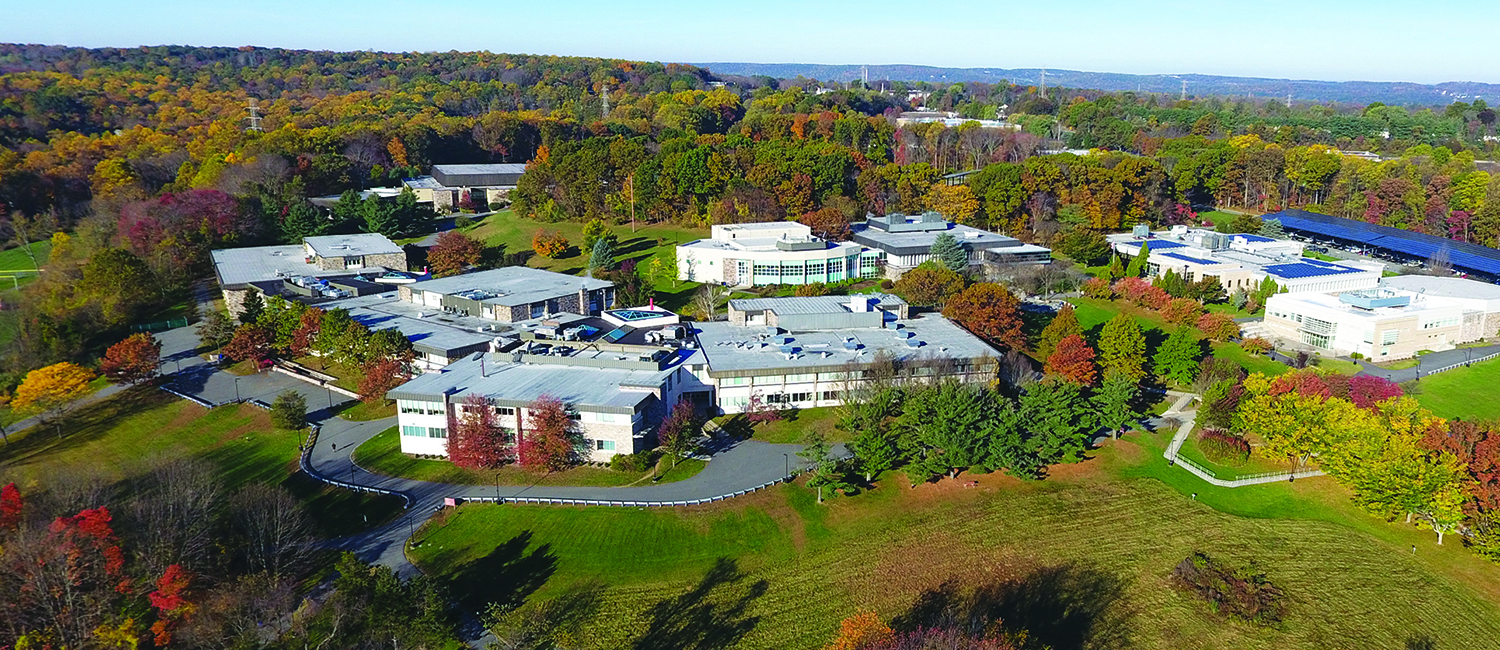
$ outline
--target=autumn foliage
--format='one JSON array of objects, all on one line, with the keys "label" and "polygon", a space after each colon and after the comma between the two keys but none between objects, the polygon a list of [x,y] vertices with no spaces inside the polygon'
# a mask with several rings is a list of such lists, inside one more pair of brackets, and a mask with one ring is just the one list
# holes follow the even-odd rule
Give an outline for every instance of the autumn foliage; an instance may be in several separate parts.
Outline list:
[{"label": "autumn foliage", "polygon": [[525,468],[535,471],[562,471],[575,462],[581,440],[581,435],[562,402],[556,398],[543,396],[528,406],[525,432],[521,437],[517,450],[519,463]]},{"label": "autumn foliage", "polygon": [[224,356],[236,362],[250,360],[260,365],[270,358],[273,352],[274,336],[270,330],[257,324],[245,324],[237,328],[231,341],[221,351]]},{"label": "autumn foliage", "polygon": [[824,650],[861,650],[877,644],[887,643],[894,638],[896,633],[873,612],[862,612],[844,619],[841,623],[838,635]]},{"label": "autumn foliage", "polygon": [[1019,302],[1005,286],[992,283],[978,283],[961,291],[948,300],[943,310],[944,315],[973,333],[993,343],[1015,350],[1025,350],[1027,341],[1023,331],[1019,308]]},{"label": "autumn foliage", "polygon": [[1204,312],[1203,306],[1198,301],[1186,298],[1177,298],[1171,300],[1162,312],[1163,318],[1169,323],[1176,325],[1185,325],[1195,323]]},{"label": "autumn foliage", "polygon": [[19,525],[24,512],[24,503],[22,495],[14,483],[8,483],[0,489],[0,529],[12,529]]},{"label": "autumn foliage", "polygon": [[1223,342],[1239,335],[1240,329],[1231,316],[1221,313],[1205,313],[1197,319],[1197,326],[1209,340]]},{"label": "autumn foliage", "polygon": [[103,574],[113,585],[114,590],[124,594],[130,589],[130,581],[124,573],[125,558],[117,537],[111,525],[112,516],[107,507],[81,510],[76,516],[57,518],[49,529],[65,550],[69,561],[80,575],[88,573],[88,567],[102,569]]},{"label": "autumn foliage", "polygon": [[449,458],[455,465],[468,469],[490,469],[500,467],[512,459],[512,446],[507,439],[507,432],[500,424],[492,407],[484,397],[472,393],[463,402],[460,408],[450,415],[447,448]]},{"label": "autumn foliage", "polygon": [[556,231],[545,229],[540,229],[533,235],[532,246],[534,252],[539,255],[550,259],[558,257],[568,249],[569,243],[566,237]]},{"label": "autumn foliage", "polygon": [[965,281],[959,274],[935,264],[928,263],[907,271],[894,284],[893,291],[910,304],[928,306],[943,306],[949,298],[963,290]]},{"label": "autumn foliage", "polygon": [[196,606],[185,598],[185,594],[192,581],[192,574],[176,563],[168,566],[156,584],[156,590],[148,593],[148,599],[152,607],[157,610],[157,619],[150,629],[154,635],[154,642],[159,647],[165,647],[171,643],[173,631],[181,621],[196,610]]},{"label": "autumn foliage", "polygon": [[149,334],[143,333],[136,333],[109,347],[101,361],[101,369],[104,375],[114,382],[121,383],[138,384],[151,379],[156,375],[160,362],[161,343]]},{"label": "autumn foliage", "polygon": [[1095,352],[1080,335],[1074,334],[1061,340],[1055,350],[1046,360],[1045,372],[1076,384],[1087,386],[1094,384],[1097,374],[1097,369],[1094,361]]},{"label": "autumn foliage", "polygon": [[[484,247],[482,243],[456,230],[451,230],[438,235],[435,244],[428,250],[428,262],[435,277],[444,277],[461,273],[465,268],[479,264],[483,255]],[[544,254],[539,249],[537,254]]]},{"label": "autumn foliage", "polygon": [[29,372],[17,389],[11,406],[18,411],[47,411],[60,408],[87,393],[89,382],[95,377],[86,369],[70,362],[63,362]]},{"label": "autumn foliage", "polygon": [[834,208],[826,207],[815,211],[806,213],[799,218],[799,222],[810,227],[814,235],[823,239],[831,241],[847,241],[851,230],[849,221],[842,212]]},{"label": "autumn foliage", "polygon": [[358,387],[361,400],[368,404],[380,404],[386,402],[386,393],[411,379],[411,372],[407,363],[388,357],[381,357],[366,362],[362,367],[362,377]]}]

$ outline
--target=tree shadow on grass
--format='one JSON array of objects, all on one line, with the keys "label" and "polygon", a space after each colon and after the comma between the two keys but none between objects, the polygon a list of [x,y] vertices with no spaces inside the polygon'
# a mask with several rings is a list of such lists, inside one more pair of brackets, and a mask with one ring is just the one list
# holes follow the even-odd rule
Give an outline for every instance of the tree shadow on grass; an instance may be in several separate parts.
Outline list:
[{"label": "tree shadow on grass", "polygon": [[740,571],[735,560],[720,557],[695,587],[677,596],[656,602],[646,612],[648,627],[631,645],[636,650],[708,650],[734,647],[759,623],[759,618],[745,614],[751,604],[767,592],[768,584],[765,580],[748,581],[749,575]]},{"label": "tree shadow on grass", "polygon": [[996,625],[1012,635],[1025,631],[1024,648],[1049,648],[1053,650],[1091,650],[1129,646],[1132,614],[1124,599],[1126,580],[1114,574],[1090,567],[1070,563],[1037,569],[1017,579],[992,581],[966,591],[951,581],[921,594],[909,610],[892,620],[892,627],[899,631],[910,631],[921,627],[954,628],[975,636],[993,633]]},{"label": "tree shadow on grass", "polygon": [[0,447],[0,465],[19,466],[44,456],[59,453],[88,444],[112,432],[117,422],[172,403],[178,398],[149,386],[137,386],[96,402],[78,408],[64,417],[61,422],[62,438],[58,436],[59,425],[53,422],[39,423],[29,429],[25,436],[17,437],[17,432],[10,432],[10,443]]},{"label": "tree shadow on grass", "polygon": [[549,543],[530,549],[533,537],[532,531],[523,531],[495,548],[490,554],[464,567],[451,581],[451,588],[470,610],[483,611],[492,604],[507,610],[518,607],[554,575],[558,566],[558,560]]}]

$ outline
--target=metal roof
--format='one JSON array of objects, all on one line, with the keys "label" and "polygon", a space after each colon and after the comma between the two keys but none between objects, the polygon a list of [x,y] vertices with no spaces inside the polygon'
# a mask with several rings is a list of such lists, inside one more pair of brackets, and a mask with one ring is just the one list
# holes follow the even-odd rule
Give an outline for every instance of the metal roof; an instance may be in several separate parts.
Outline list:
[{"label": "metal roof", "polygon": [[357,234],[313,236],[304,238],[303,242],[321,257],[343,257],[403,253],[402,249],[385,236],[377,233],[355,233]]},{"label": "metal roof", "polygon": [[894,295],[878,293],[849,296],[786,297],[737,299],[729,301],[732,308],[738,311],[773,311],[779,315],[848,313],[851,299],[860,296],[876,301],[869,308],[874,309],[880,306],[899,306],[905,304],[903,300]]},{"label": "metal roof", "polygon": [[613,282],[593,278],[574,276],[521,266],[512,266],[414,283],[409,286],[413,292],[430,291],[445,295],[453,295],[468,291],[479,291],[489,295],[478,302],[508,306],[523,305],[574,294],[581,290],[591,291],[613,287]]}]

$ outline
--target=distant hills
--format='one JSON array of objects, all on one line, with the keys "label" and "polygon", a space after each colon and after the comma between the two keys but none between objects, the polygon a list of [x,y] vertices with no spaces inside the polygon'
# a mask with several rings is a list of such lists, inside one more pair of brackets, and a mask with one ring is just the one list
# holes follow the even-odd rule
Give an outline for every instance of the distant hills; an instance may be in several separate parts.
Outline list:
[{"label": "distant hills", "polygon": [[[1500,100],[1500,84],[1472,82],[1446,82],[1438,84],[1357,81],[1341,82],[1189,74],[1171,75],[1144,75],[1047,69],[1046,85],[1114,91],[1134,90],[1177,95],[1185,79],[1189,95],[1247,96],[1284,99],[1289,93],[1294,100],[1333,101],[1364,104],[1378,101],[1390,104],[1442,105],[1481,98],[1493,104]],[[763,75],[780,78],[804,77],[828,81],[849,81],[861,78],[867,66],[870,80],[997,83],[1003,81],[1036,86],[1041,75],[1037,68],[949,68],[915,65],[842,65],[746,63],[695,63],[717,74],[748,76]]]}]

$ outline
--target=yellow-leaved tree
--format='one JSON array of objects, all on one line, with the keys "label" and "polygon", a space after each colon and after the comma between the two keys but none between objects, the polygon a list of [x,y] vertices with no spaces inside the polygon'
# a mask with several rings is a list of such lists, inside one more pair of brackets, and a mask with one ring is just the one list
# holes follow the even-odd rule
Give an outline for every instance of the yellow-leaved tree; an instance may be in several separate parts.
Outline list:
[{"label": "yellow-leaved tree", "polygon": [[59,438],[63,437],[60,421],[74,407],[77,400],[88,392],[90,382],[95,375],[87,369],[69,362],[61,362],[29,372],[16,391],[12,404],[14,410],[38,414],[44,422],[56,425]]}]

